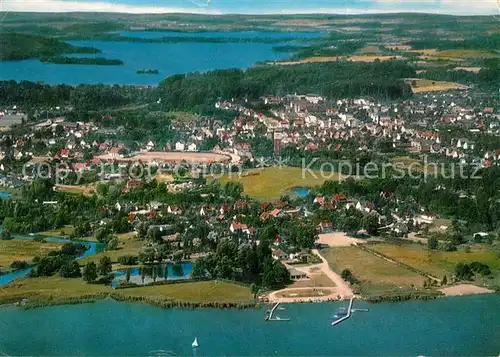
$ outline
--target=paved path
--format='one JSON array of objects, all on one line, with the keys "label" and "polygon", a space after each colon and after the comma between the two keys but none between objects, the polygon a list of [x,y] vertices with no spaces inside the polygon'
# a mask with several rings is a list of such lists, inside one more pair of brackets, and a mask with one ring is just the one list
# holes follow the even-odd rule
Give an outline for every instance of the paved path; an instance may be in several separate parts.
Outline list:
[{"label": "paved path", "polygon": [[269,302],[281,302],[285,303],[296,302],[321,301],[325,301],[338,300],[340,295],[340,299],[347,299],[353,297],[354,295],[350,287],[339,275],[332,271],[326,259],[321,255],[317,249],[313,249],[312,252],[318,256],[322,261],[322,263],[303,267],[293,267],[307,274],[311,274],[310,271],[316,269],[327,276],[335,285],[331,287],[318,287],[317,290],[331,290],[330,294],[322,296],[302,297],[279,297],[278,294],[282,294],[288,291],[308,290],[312,290],[312,287],[296,288],[287,288],[270,293],[268,296]]}]

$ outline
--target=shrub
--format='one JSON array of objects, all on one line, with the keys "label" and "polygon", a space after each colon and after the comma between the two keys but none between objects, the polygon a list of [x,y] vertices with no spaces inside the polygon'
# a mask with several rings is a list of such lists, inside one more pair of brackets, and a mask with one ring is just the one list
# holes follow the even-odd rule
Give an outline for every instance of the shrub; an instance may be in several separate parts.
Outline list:
[{"label": "shrub", "polygon": [[13,270],[18,270],[25,269],[29,266],[28,265],[26,261],[13,261],[15,262],[11,263],[10,268]]},{"label": "shrub", "polygon": [[118,257],[118,263],[122,264],[123,265],[136,265],[138,261],[138,257],[137,256],[129,255],[126,255]]}]

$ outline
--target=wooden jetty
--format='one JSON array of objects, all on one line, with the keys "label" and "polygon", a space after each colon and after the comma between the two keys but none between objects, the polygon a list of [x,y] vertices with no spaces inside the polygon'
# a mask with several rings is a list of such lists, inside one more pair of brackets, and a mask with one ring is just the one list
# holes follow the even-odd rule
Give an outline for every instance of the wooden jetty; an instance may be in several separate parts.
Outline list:
[{"label": "wooden jetty", "polygon": [[273,317],[275,310],[279,307],[280,303],[281,302],[277,302],[270,311],[269,315],[264,319],[267,321],[290,321],[290,319],[288,318]]},{"label": "wooden jetty", "polygon": [[353,309],[354,296],[350,300],[347,311],[347,313],[346,315],[339,318],[331,323],[332,326],[335,326],[346,320],[350,318],[354,312],[366,312],[370,310],[366,309]]}]

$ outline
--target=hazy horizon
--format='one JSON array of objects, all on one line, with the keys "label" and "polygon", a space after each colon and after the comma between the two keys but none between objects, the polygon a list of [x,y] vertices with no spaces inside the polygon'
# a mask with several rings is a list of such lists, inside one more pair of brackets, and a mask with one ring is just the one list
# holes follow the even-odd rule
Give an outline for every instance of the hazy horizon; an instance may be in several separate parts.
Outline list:
[{"label": "hazy horizon", "polygon": [[264,15],[279,14],[347,14],[351,15],[362,14],[407,13],[426,13],[450,15],[500,15],[500,0],[477,0],[472,4],[465,0],[426,0],[422,1],[410,0],[261,0],[155,0],[148,1],[132,0],[87,0],[83,1],[69,0],[0,0],[1,11],[20,12],[103,12],[141,14],[184,13],[217,15],[232,14]]}]

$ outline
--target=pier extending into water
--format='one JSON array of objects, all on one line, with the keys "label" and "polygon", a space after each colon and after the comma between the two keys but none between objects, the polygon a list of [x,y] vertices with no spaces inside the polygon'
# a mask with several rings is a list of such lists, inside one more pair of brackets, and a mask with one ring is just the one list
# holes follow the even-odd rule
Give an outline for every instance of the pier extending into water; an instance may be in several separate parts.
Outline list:
[{"label": "pier extending into water", "polygon": [[287,318],[283,318],[277,317],[277,316],[273,318],[273,315],[276,309],[279,307],[280,303],[281,302],[277,302],[270,311],[268,316],[266,316],[266,321],[289,321],[291,320]]},{"label": "pier extending into water", "polygon": [[352,307],[354,299],[354,297],[351,297],[347,311],[347,314],[344,316],[332,322],[331,325],[334,326],[348,319],[352,316]]},{"label": "pier extending into water", "polygon": [[353,308],[354,297],[351,297],[348,307],[346,315],[340,318],[339,318],[331,323],[332,326],[335,326],[348,319],[352,316],[352,313],[358,311],[362,312],[366,312],[370,310],[366,309],[353,309],[352,306]]}]

